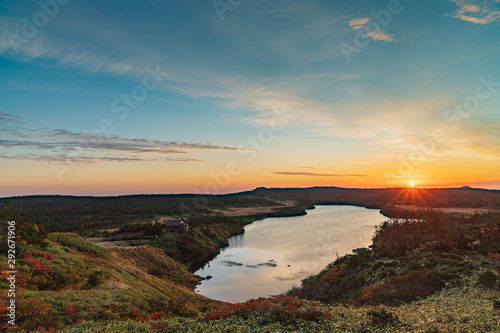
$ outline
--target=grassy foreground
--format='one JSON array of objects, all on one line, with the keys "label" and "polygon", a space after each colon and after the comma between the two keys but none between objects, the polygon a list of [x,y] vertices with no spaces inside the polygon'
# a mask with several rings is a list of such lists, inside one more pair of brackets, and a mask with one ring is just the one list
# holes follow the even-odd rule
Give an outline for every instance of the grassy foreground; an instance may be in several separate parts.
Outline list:
[{"label": "grassy foreground", "polygon": [[177,318],[155,321],[125,321],[105,322],[91,321],[60,331],[65,333],[102,332],[231,332],[378,332],[500,332],[500,312],[492,307],[492,299],[500,297],[500,292],[477,287],[475,278],[471,278],[466,288],[446,290],[420,301],[397,307],[387,307],[383,306],[358,308],[345,306],[330,306],[313,302],[303,302],[298,308],[286,301],[267,308],[261,302],[260,307],[253,308],[246,303],[233,307],[232,312],[227,318],[220,320],[207,320],[206,316],[194,319],[186,318]]},{"label": "grassy foreground", "polygon": [[[86,320],[100,320],[105,321],[133,319],[143,315],[148,318],[192,317],[216,307],[220,307],[223,303],[206,298],[192,291],[193,286],[199,281],[194,275],[188,272],[187,266],[180,263],[165,255],[163,251],[154,247],[122,248],[106,249],[84,240],[76,234],[62,233],[48,234],[41,244],[19,244],[16,265],[19,272],[15,278],[19,287],[16,297],[17,327],[12,327],[5,322],[7,311],[5,302],[0,302],[0,329],[34,331],[38,329],[49,332]],[[0,283],[0,294],[3,301],[7,299],[7,280],[2,276]],[[1,264],[2,275],[7,274],[7,264]],[[4,256],[0,256],[2,262],[6,261]]]}]

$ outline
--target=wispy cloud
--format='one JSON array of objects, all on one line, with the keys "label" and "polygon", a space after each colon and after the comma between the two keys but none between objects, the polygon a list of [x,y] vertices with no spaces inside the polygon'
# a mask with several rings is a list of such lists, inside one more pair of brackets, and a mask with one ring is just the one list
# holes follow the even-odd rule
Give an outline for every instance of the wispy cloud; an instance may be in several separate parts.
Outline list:
[{"label": "wispy cloud", "polygon": [[365,26],[370,20],[370,18],[354,18],[349,22],[349,26],[353,28],[354,29],[363,29]]},{"label": "wispy cloud", "polygon": [[24,117],[21,116],[15,115],[14,115],[1,111],[0,112],[0,124],[10,122],[17,122]]},{"label": "wispy cloud", "polygon": [[[11,45],[7,42],[0,45],[0,54],[20,60],[24,57],[31,61],[37,58],[54,61],[57,67],[75,68],[92,73],[104,73],[142,78],[147,74],[144,64],[159,64],[163,72],[168,72],[169,76],[162,83],[162,89],[193,97],[216,100],[223,108],[245,110],[244,117],[235,117],[234,121],[260,126],[268,126],[270,120],[275,117],[274,111],[281,111],[285,106],[296,116],[296,124],[324,124],[323,118],[326,113],[330,121],[341,124],[332,111],[332,105],[306,96],[317,89],[318,81],[330,83],[356,79],[357,75],[346,72],[320,73],[300,73],[274,76],[257,79],[222,71],[214,72],[213,68],[231,68],[231,65],[217,66],[203,66],[211,56],[214,61],[220,61],[220,54],[215,55],[197,52],[196,46],[184,45],[190,56],[174,58],[170,49],[161,47],[166,43],[149,44],[130,37],[127,27],[115,24],[97,11],[92,11],[94,25],[90,28],[86,21],[80,19],[59,21],[48,29],[41,30],[37,37],[25,44],[20,44],[20,52],[15,56],[11,54]],[[263,2],[249,6],[247,15],[238,21],[238,37],[235,41],[235,50],[243,50],[246,56],[257,56],[254,50],[262,47],[277,60],[296,65],[295,59],[299,59],[301,64],[327,60],[341,55],[332,38],[339,32],[345,30],[340,16],[332,16],[317,4],[282,1],[278,3]],[[255,25],[255,15],[261,16],[264,11],[273,20],[275,15],[285,14],[289,27],[288,33],[284,35],[278,31],[269,30],[263,25]],[[20,33],[19,19],[3,19],[5,29],[0,29],[0,40],[6,41],[7,32]],[[234,38],[234,31],[216,21],[210,28],[220,37]],[[314,51],[302,47],[306,44],[314,43]],[[267,35],[264,43],[254,36]],[[166,10],[169,6],[159,5],[158,11]],[[189,62],[197,64],[195,71]],[[339,136],[341,127],[348,129],[348,125],[339,127]],[[347,132],[359,133],[358,129]],[[80,37],[77,41],[72,35]],[[288,56],[294,59],[285,60]],[[232,113],[225,116],[231,117]]]},{"label": "wispy cloud", "polygon": [[206,143],[193,143],[174,141],[165,141],[137,138],[126,138],[115,135],[109,136],[73,132],[66,129],[29,128],[21,121],[22,117],[0,111],[0,125],[2,132],[0,136],[0,145],[4,150],[0,158],[22,160],[29,160],[76,163],[118,162],[156,161],[179,162],[201,162],[202,160],[191,158],[166,158],[161,156],[170,155],[191,154],[197,151],[237,151],[242,150],[236,147],[217,145]]},{"label": "wispy cloud", "polygon": [[167,161],[182,163],[200,162],[204,162],[203,160],[188,158],[167,158],[162,160]]},{"label": "wispy cloud", "polygon": [[[407,140],[400,139],[421,130],[421,122],[430,122],[422,116],[423,102],[414,109],[402,110],[400,106],[393,112],[394,100],[375,107],[375,102],[357,103],[371,93],[360,86],[358,78],[362,76],[340,70],[329,73],[307,72],[287,71],[288,75],[266,73],[264,77],[249,75],[246,68],[244,75],[232,71],[236,66],[230,62],[226,65],[213,66],[212,61],[217,61],[224,55],[193,52],[197,46],[183,44],[183,50],[190,54],[189,58],[178,57],[174,60],[170,48],[162,48],[158,40],[139,40],[127,28],[101,16],[97,9],[93,14],[93,24],[90,28],[86,21],[66,19],[56,33],[50,33],[49,27],[28,43],[20,45],[22,54],[29,58],[53,59],[58,65],[83,69],[87,72],[99,72],[143,78],[145,63],[160,63],[162,70],[171,74],[163,83],[163,89],[191,96],[214,100],[225,109],[244,110],[233,119],[261,127],[267,126],[275,116],[274,111],[281,111],[285,106],[295,117],[287,129],[294,130],[294,139],[301,140],[308,137],[346,137],[361,140],[369,138],[375,143],[383,143],[388,138],[394,141],[390,148]],[[272,61],[282,60],[281,65],[294,64],[297,57],[302,65],[335,58],[336,38],[343,40],[342,33],[352,33],[351,29],[359,30],[374,41],[395,41],[386,27],[369,32],[373,18],[357,17],[349,20],[349,29],[340,15],[333,15],[317,4],[282,1],[278,4],[265,2],[249,4],[236,23],[245,29],[230,29],[227,22],[222,26],[215,15],[214,27],[206,26],[221,37],[229,38],[235,43],[234,52],[239,51],[250,57],[248,63],[261,61],[261,53],[254,51],[263,48]],[[46,133],[35,139],[26,138],[27,133],[16,132],[23,135],[10,142],[10,147],[27,148],[31,144],[32,150],[38,145],[44,149],[81,149],[102,152],[143,154],[184,154],[199,150],[225,150],[212,145],[172,142],[139,142],[135,138],[111,137],[105,138],[87,137],[82,133]],[[455,15],[470,15],[490,19],[496,15],[494,9],[498,1],[452,0],[460,7]],[[277,30],[268,29],[268,25],[255,25],[255,16],[266,12],[270,22],[275,22],[274,15],[285,13],[289,30],[285,35]],[[19,20],[9,19],[0,24],[0,35],[8,31],[19,32]],[[328,87],[328,97],[323,99],[317,91],[322,86]],[[8,56],[9,44],[1,44],[0,51]],[[76,41],[72,38],[63,38],[65,33],[81,37]],[[174,34],[165,34],[163,38],[176,38]],[[160,11],[169,7],[158,4]],[[266,35],[265,42],[256,37]],[[428,108],[434,113],[440,109]],[[215,48],[206,48],[209,53]],[[212,68],[223,69],[216,72]],[[57,139],[50,138],[56,134]]]},{"label": "wispy cloud", "polygon": [[140,158],[120,157],[117,156],[113,157],[109,157],[103,156],[99,157],[91,156],[72,156],[57,154],[58,155],[50,154],[21,153],[19,154],[1,154],[0,157],[2,159],[17,160],[22,160],[41,161],[62,164],[66,163],[77,164],[88,164],[100,162],[138,162],[145,160]]},{"label": "wispy cloud", "polygon": [[275,172],[273,173],[277,175],[296,176],[305,176],[324,177],[367,177],[367,175],[355,174],[324,174],[308,172]]},{"label": "wispy cloud", "polygon": [[450,0],[454,3],[460,8],[453,13],[453,17],[466,21],[478,24],[488,24],[500,20],[500,0]]},{"label": "wispy cloud", "polygon": [[315,167],[307,166],[301,166],[303,167],[298,167],[298,169],[302,169],[317,170],[335,170],[333,169],[324,169]]},{"label": "wispy cloud", "polygon": [[[394,41],[394,35],[391,35],[387,33],[386,34],[387,28],[383,28],[378,24],[374,25],[375,29],[366,29],[365,33],[362,37],[367,37],[375,41],[386,41],[384,42]],[[354,18],[349,21],[349,25],[352,29],[357,30],[365,30],[368,24],[372,20],[369,18],[360,17],[358,18]]]},{"label": "wispy cloud", "polygon": [[22,154],[13,154],[9,155],[5,154],[0,154],[0,159],[17,160],[22,160],[41,161],[60,164],[91,164],[101,162],[120,162],[124,163],[131,162],[159,162],[163,161],[180,163],[203,162],[203,160],[190,158],[152,158],[138,157],[116,156],[90,156],[78,155],[56,154],[45,154],[26,153]]},{"label": "wispy cloud", "polygon": [[124,138],[116,135],[110,136],[97,135],[82,133],[77,133],[63,129],[58,129],[51,131],[46,131],[39,136],[46,137],[55,139],[55,145],[65,144],[69,147],[75,146],[87,148],[143,153],[156,153],[161,154],[182,153],[186,153],[186,150],[200,150],[223,151],[238,151],[238,148],[227,146],[215,145],[207,143],[192,143],[173,141],[164,141],[135,138]]},{"label": "wispy cloud", "polygon": [[468,150],[478,155],[486,157],[490,159],[500,159],[500,122],[493,122],[481,126],[473,125],[464,126],[457,135],[457,136],[454,140],[455,150],[459,151],[460,146],[464,149]]},{"label": "wispy cloud", "polygon": [[313,167],[298,167],[301,169],[308,169],[317,170],[317,168]]}]

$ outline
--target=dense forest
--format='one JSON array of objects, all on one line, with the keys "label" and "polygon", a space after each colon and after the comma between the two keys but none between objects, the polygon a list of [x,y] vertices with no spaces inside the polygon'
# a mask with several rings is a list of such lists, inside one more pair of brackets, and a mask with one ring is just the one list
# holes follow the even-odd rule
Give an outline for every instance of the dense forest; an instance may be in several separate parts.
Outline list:
[{"label": "dense forest", "polygon": [[[31,221],[43,226],[48,232],[74,232],[83,233],[88,230],[118,227],[139,218],[152,218],[166,215],[187,218],[213,214],[212,210],[230,207],[250,207],[279,205],[283,200],[292,200],[295,204],[291,207],[284,207],[277,212],[275,216],[304,214],[304,209],[316,204],[348,204],[381,209],[389,205],[413,205],[421,207],[463,207],[500,209],[500,191],[473,189],[467,187],[455,189],[411,189],[403,188],[381,189],[349,189],[333,187],[302,188],[278,188],[274,189],[258,188],[252,191],[223,195],[139,195],[108,197],[44,196],[33,196],[1,198],[0,204],[8,202],[15,208],[24,212]],[[263,218],[274,214],[267,214]]]},{"label": "dense forest", "polygon": [[473,189],[469,187],[437,189],[399,188],[377,189],[358,189],[331,187],[315,187],[313,188],[275,188],[271,189],[263,188],[257,188],[256,190],[246,193],[261,197],[273,199],[284,198],[307,202],[314,204],[340,204],[357,205],[372,208],[381,208],[389,204],[398,205],[411,205],[434,208],[443,207],[462,207],[481,208],[500,209],[500,191],[496,190]]},{"label": "dense forest", "polygon": [[182,216],[187,215],[198,215],[209,214],[211,209],[223,208],[229,206],[238,207],[275,205],[275,203],[267,199],[258,197],[239,195],[210,196],[198,195],[135,195],[131,196],[107,197],[44,196],[31,196],[6,198],[0,199],[0,203],[8,202],[15,208],[24,212],[29,219],[45,227],[47,231],[69,232],[67,231],[82,232],[86,230],[119,226],[126,222],[139,218],[154,218],[155,216],[170,215]]}]

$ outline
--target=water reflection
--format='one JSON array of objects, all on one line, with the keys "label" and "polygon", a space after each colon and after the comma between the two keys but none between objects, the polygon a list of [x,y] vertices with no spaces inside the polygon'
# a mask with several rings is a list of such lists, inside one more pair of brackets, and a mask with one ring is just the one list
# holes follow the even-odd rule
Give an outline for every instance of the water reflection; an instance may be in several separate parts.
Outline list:
[{"label": "water reflection", "polygon": [[319,206],[313,210],[308,210],[308,215],[288,218],[271,218],[255,222],[245,227],[245,233],[231,237],[228,246],[206,266],[195,273],[201,276],[212,276],[211,280],[205,280],[198,286],[197,291],[211,298],[227,301],[243,301],[257,297],[281,293],[300,283],[302,279],[312,274],[317,274],[338,256],[351,253],[352,249],[370,245],[374,232],[374,227],[384,221],[385,217],[376,210],[350,206]]},{"label": "water reflection", "polygon": [[243,246],[244,244],[244,239],[243,241],[244,236],[244,232],[243,234],[236,235],[232,237],[229,240],[231,249],[232,248],[239,248]]}]

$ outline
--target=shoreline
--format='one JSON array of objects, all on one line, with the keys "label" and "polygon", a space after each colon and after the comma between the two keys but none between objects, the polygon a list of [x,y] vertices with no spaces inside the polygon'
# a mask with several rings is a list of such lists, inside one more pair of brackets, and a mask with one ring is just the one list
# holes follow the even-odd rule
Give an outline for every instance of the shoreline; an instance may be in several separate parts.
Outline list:
[{"label": "shoreline", "polygon": [[[363,208],[368,209],[378,210],[381,215],[388,217],[387,215],[383,214],[379,208],[371,207],[367,207],[363,205],[355,204],[335,203],[337,204],[323,203],[318,203],[310,206],[304,209],[300,213],[277,215],[279,216],[265,216],[257,218],[247,223],[242,226],[242,231],[237,233],[231,234],[226,240],[225,244],[218,249],[217,253],[212,256],[201,266],[196,268],[194,271],[190,272],[191,273],[198,277],[202,277],[194,273],[198,270],[204,267],[220,254],[221,250],[229,246],[229,239],[234,236],[240,235],[245,233],[244,227],[251,224],[255,222],[261,221],[268,218],[281,218],[303,216],[308,215],[306,211],[316,209],[316,206],[350,206]],[[202,279],[197,285],[203,281]],[[196,288],[196,285],[193,290],[193,292]]]}]

